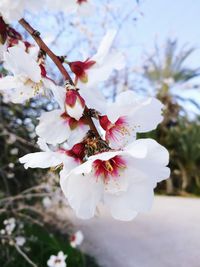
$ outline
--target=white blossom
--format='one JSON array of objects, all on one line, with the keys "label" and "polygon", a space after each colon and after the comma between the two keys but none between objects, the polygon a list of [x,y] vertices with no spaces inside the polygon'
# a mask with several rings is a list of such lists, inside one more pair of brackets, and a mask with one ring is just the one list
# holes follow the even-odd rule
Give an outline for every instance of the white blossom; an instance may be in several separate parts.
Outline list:
[{"label": "white blossom", "polygon": [[19,151],[19,149],[18,148],[14,148],[10,150],[10,154],[13,155],[17,155]]},{"label": "white blossom", "polygon": [[[81,119],[77,120],[69,116],[69,115],[66,111],[66,102],[65,104],[66,96],[66,92],[65,88],[61,87],[57,87],[57,88],[53,90],[54,96],[60,107],[61,108],[48,112],[44,112],[39,119],[40,121],[36,128],[36,132],[38,136],[45,140],[48,144],[52,144],[54,145],[64,143],[62,142],[67,141],[70,146],[79,142],[84,138],[86,134],[89,130],[89,126]],[[78,117],[79,119],[80,113],[78,109]],[[73,109],[76,110],[77,106]],[[82,110],[81,112],[83,112],[83,108]],[[69,112],[69,106],[68,109]]]},{"label": "white blossom", "polygon": [[132,91],[128,90],[119,94],[116,99],[115,103],[109,104],[105,112],[106,115],[100,117],[100,123],[105,131],[105,137],[109,144],[111,148],[117,149],[122,148],[136,139],[136,133],[147,132],[155,129],[159,123],[163,120],[162,111],[163,105],[160,101],[155,98],[147,98],[142,100],[138,100],[136,96]]},{"label": "white blossom", "polygon": [[94,216],[98,203],[103,202],[109,209],[111,214],[115,219],[127,221],[132,219],[136,216],[138,212],[145,212],[150,210],[153,200],[153,190],[158,182],[169,177],[169,170],[166,166],[168,163],[169,156],[167,150],[152,139],[139,139],[128,146],[122,151],[114,151],[101,153],[91,157],[83,164],[73,169],[70,173],[65,168],[60,172],[61,180],[60,178],[61,187],[69,203],[79,218],[88,219]]},{"label": "white blossom", "polygon": [[45,168],[56,167],[62,165],[69,171],[71,170],[78,165],[79,161],[78,154],[76,158],[75,156],[77,155],[71,156],[71,150],[59,149],[56,150],[58,151],[53,151],[42,141],[41,140],[43,139],[39,139],[39,142],[40,148],[44,151],[40,152],[30,153],[24,156],[19,159],[20,163],[24,164],[25,169],[30,168]]},{"label": "white blossom", "polygon": [[14,21],[18,20],[22,18],[25,10],[27,10],[31,12],[35,12],[39,10],[40,6],[40,1],[36,0],[28,0],[30,1],[24,0],[1,0],[0,3],[0,13],[3,17],[6,22],[10,23]]},{"label": "white blossom", "polygon": [[81,245],[83,241],[84,237],[82,232],[79,230],[70,237],[70,244],[73,248],[77,248],[76,247]]},{"label": "white blossom", "polygon": [[7,75],[6,77],[0,78],[0,89],[6,97],[9,100],[14,103],[22,103],[27,100],[39,94],[45,94],[45,87],[50,89],[54,86],[52,82],[47,79],[42,77],[40,67],[36,61],[29,54],[25,52],[23,48],[19,46],[15,46],[7,49],[9,50],[4,53],[4,67],[14,75]]},{"label": "white blossom", "polygon": [[16,222],[15,218],[10,218],[5,220],[4,219],[3,223],[5,226],[5,230],[8,235],[11,235],[14,230],[16,226]]},{"label": "white blossom", "polygon": [[67,266],[66,261],[67,255],[65,255],[61,250],[56,257],[56,255],[51,255],[48,261],[47,262],[48,267],[65,267]]},{"label": "white blossom", "polygon": [[25,237],[21,236],[17,236],[16,238],[15,236],[15,241],[18,246],[23,246],[24,245],[26,241]]},{"label": "white blossom", "polygon": [[81,89],[88,88],[94,88],[99,82],[104,81],[108,79],[113,70],[120,70],[125,67],[125,62],[122,53],[114,51],[110,51],[113,42],[117,32],[114,30],[109,30],[103,39],[96,54],[92,57],[87,59],[84,61],[77,61],[69,63],[71,70],[76,74],[76,78],[77,87]]}]

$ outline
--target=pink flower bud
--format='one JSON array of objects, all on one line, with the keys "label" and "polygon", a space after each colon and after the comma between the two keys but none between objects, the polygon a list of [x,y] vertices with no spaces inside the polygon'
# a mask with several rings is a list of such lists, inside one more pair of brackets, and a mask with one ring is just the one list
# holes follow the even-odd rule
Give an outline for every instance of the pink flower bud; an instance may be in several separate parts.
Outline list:
[{"label": "pink flower bud", "polygon": [[79,78],[83,83],[87,83],[88,79],[88,76],[86,70],[87,70],[93,66],[96,62],[92,60],[87,59],[87,60],[83,62],[81,61],[77,61],[69,63],[69,65],[72,71],[76,76],[75,81],[76,84]]},{"label": "pink flower bud", "polygon": [[66,104],[66,110],[69,116],[70,116],[78,121],[82,116],[85,108],[85,102],[83,98],[82,98],[77,90],[76,90],[71,89],[67,90],[65,102]]}]

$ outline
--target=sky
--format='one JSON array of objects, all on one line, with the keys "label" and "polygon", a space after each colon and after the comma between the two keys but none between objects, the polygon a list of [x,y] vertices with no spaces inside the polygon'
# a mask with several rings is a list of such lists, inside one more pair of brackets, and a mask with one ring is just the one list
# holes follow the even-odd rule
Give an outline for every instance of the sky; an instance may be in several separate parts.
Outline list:
[{"label": "sky", "polygon": [[173,37],[178,39],[181,45],[187,44],[197,48],[195,55],[191,59],[190,65],[195,66],[200,66],[200,1],[198,0],[143,0],[141,2],[140,9],[143,14],[139,19],[136,24],[134,31],[136,41],[136,47],[138,46],[140,53],[144,49],[142,48],[153,47],[155,40],[156,40],[162,43],[168,37]]},{"label": "sky", "polygon": [[[197,49],[187,62],[190,67],[200,67],[200,0],[139,0],[139,7],[134,0],[94,0],[96,7],[95,13],[85,18],[79,18],[68,14],[64,17],[58,13],[57,18],[46,15],[38,16],[35,18],[31,17],[29,21],[33,22],[36,29],[40,29],[42,36],[48,36],[49,40],[53,40],[61,28],[61,34],[58,35],[57,41],[52,48],[58,54],[64,55],[66,53],[71,61],[76,60],[83,60],[93,55],[105,32],[110,28],[119,28],[118,34],[113,47],[127,53],[127,63],[134,68],[140,67],[144,62],[144,54],[152,52],[156,41],[161,48],[168,37],[177,38],[180,47],[186,44],[190,47],[196,47]],[[190,97],[200,101],[200,91],[193,92],[181,90],[181,96]],[[90,42],[86,37],[91,37]],[[59,26],[57,23],[61,18]],[[200,78],[198,78],[198,82],[200,85]],[[130,15],[126,18],[126,14]],[[71,25],[79,25],[75,27]],[[107,12],[108,8],[110,12]]]},{"label": "sky", "polygon": [[[200,66],[200,1],[198,0],[149,0],[142,0],[140,6],[140,12],[142,13],[139,17],[132,30],[132,40],[134,48],[134,57],[136,64],[140,65],[141,64],[144,53],[148,51],[151,52],[156,41],[158,43],[162,46],[168,37],[177,38],[180,47],[186,44],[190,47],[195,47],[196,51],[190,56],[189,60],[186,61],[188,65],[195,68]],[[195,91],[183,90],[179,87],[177,91],[182,97],[195,99],[200,105],[200,90]],[[199,110],[188,104],[188,110],[199,114]],[[200,84],[200,78],[198,78],[193,81]]]},{"label": "sky", "polygon": [[[70,47],[70,42],[72,43],[72,47],[74,47],[73,41],[82,35],[82,44],[85,33],[94,37],[95,41],[93,45],[97,46],[103,35],[102,25],[104,25],[104,32],[110,28],[120,28],[116,47],[126,49],[131,46],[131,52],[134,52],[133,58],[134,60],[139,59],[144,52],[152,49],[156,41],[162,44],[169,37],[173,37],[179,40],[180,45],[187,44],[199,48],[191,60],[191,64],[195,66],[199,66],[200,58],[200,0],[139,0],[139,8],[136,4],[136,0],[93,0],[96,7],[95,12],[86,18],[82,17],[82,21],[75,17],[68,14],[65,17],[65,21],[61,23],[67,34],[62,34],[57,43],[55,49],[59,51],[64,50],[66,46]],[[56,20],[50,18],[44,15],[36,17],[35,24],[41,30],[41,25],[43,25],[44,35],[48,32],[53,40],[58,31],[56,27],[58,18],[57,16]],[[69,21],[73,24],[81,23],[84,22],[81,26],[79,25],[78,30],[69,28]],[[101,7],[105,5],[109,6],[111,17],[105,15],[105,10]],[[130,12],[131,16],[125,22],[123,19],[124,15]],[[66,43],[66,38],[69,39],[69,33],[71,38]],[[64,39],[66,44],[67,45],[63,46]],[[131,18],[137,17],[136,21]],[[122,26],[119,24],[123,21]],[[115,19],[111,20],[113,16]]]}]

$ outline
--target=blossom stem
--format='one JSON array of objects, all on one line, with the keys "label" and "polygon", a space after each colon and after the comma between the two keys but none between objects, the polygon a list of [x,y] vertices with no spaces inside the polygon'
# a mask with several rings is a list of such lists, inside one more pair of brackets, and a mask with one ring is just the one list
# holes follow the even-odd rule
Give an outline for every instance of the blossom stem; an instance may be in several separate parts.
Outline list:
[{"label": "blossom stem", "polygon": [[14,244],[14,246],[17,251],[30,265],[34,267],[37,267],[37,265],[25,254],[17,244]]},{"label": "blossom stem", "polygon": [[[40,32],[37,31],[23,18],[19,20],[19,22],[24,29],[29,33],[36,42],[40,48],[42,50],[50,57],[57,67],[63,76],[65,80],[69,81],[71,85],[74,85],[73,81],[68,72],[63,65],[61,61],[58,56],[56,56],[53,52],[45,43],[40,36]],[[84,112],[84,116],[90,128],[99,139],[100,137],[99,133],[90,115],[89,114],[87,106],[86,105]]]}]

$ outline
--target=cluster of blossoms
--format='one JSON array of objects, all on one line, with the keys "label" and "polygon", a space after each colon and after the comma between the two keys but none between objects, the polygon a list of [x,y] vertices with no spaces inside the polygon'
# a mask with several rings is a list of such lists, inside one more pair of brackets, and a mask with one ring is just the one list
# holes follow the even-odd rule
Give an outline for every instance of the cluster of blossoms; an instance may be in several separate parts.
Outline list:
[{"label": "cluster of blossoms", "polygon": [[[24,164],[25,168],[55,168],[59,170],[61,188],[69,203],[79,218],[88,219],[95,215],[98,205],[102,203],[107,206],[111,214],[115,219],[124,220],[131,220],[140,212],[148,211],[152,207],[153,191],[157,183],[169,177],[168,158],[169,158],[167,150],[153,139],[137,139],[137,134],[154,130],[162,120],[162,111],[163,105],[155,98],[140,99],[130,90],[120,93],[114,103],[107,103],[101,92],[97,90],[99,84],[109,78],[113,70],[119,71],[125,67],[125,59],[121,53],[111,49],[116,34],[116,30],[109,30],[103,39],[96,54],[82,61],[70,61],[68,56],[67,64],[70,70],[74,75],[73,81],[69,76],[63,86],[57,86],[47,75],[44,62],[45,60],[42,56],[36,57],[21,47],[17,46],[10,47],[3,54],[4,66],[11,74],[0,79],[0,89],[5,98],[15,103],[22,103],[33,97],[41,95],[52,95],[59,105],[58,109],[48,112],[44,112],[39,119],[39,123],[35,130],[38,136],[38,144],[42,151],[28,154],[19,159]],[[90,1],[72,1],[78,6]],[[0,4],[0,12],[4,14]],[[61,4],[65,1],[57,1]]]},{"label": "cluster of blossoms", "polygon": [[[13,245],[16,244],[18,246],[23,246],[25,244],[26,240],[24,236],[19,235],[16,233],[15,232],[17,224],[15,218],[12,217],[7,219],[3,220],[4,228],[0,230],[0,234],[1,242],[4,243],[9,243],[9,245]],[[21,224],[19,228],[22,228],[22,226]]]},{"label": "cluster of blossoms", "polygon": [[15,218],[10,218],[3,221],[4,226],[5,224],[5,229],[3,229],[1,230],[1,234],[4,234],[11,235],[14,230],[16,226],[16,222]]}]

